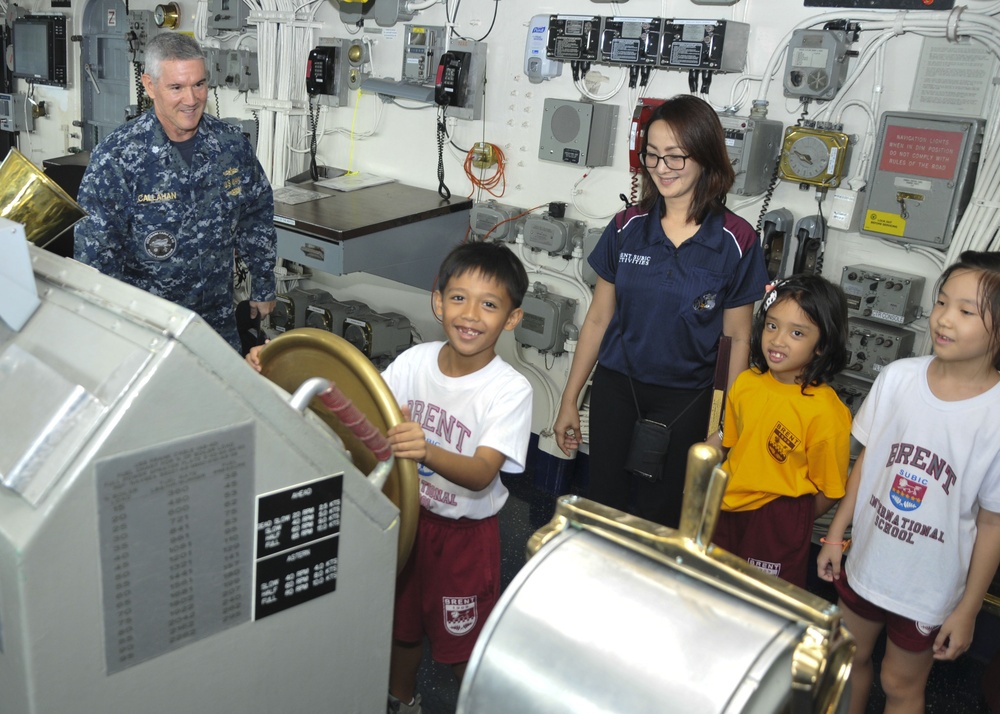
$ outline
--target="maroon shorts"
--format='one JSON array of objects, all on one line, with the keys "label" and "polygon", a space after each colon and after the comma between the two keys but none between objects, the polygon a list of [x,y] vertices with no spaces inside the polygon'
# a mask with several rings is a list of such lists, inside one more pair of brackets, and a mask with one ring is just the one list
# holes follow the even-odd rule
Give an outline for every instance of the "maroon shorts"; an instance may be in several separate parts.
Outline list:
[{"label": "maroon shorts", "polygon": [[805,588],[809,559],[809,549],[815,515],[815,497],[811,495],[796,498],[780,497],[755,510],[734,512],[721,511],[713,540],[714,544],[744,559],[764,572],[777,576],[801,588]]},{"label": "maroon shorts", "polygon": [[842,603],[851,611],[866,620],[885,624],[888,638],[900,648],[912,652],[923,652],[932,648],[940,627],[921,623],[890,612],[868,601],[855,592],[849,585],[846,572],[842,567],[840,579],[833,581]]},{"label": "maroon shorts", "polygon": [[414,546],[408,561],[397,580],[393,630],[393,639],[405,643],[420,643],[425,635],[430,639],[432,658],[443,664],[461,664],[469,660],[478,635],[500,596],[500,559],[498,518],[494,516],[481,520],[444,518],[421,508]]}]

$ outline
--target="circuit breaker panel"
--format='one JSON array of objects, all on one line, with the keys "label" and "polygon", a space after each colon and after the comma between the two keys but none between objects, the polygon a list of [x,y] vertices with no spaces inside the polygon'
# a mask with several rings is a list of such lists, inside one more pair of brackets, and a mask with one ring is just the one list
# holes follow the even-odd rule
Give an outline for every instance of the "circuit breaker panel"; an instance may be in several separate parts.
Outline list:
[{"label": "circuit breaker panel", "polygon": [[882,115],[875,154],[874,171],[868,186],[868,200],[860,233],[902,242],[947,248],[972,192],[981,148],[983,121],[977,118],[937,116],[905,112],[886,112]]}]

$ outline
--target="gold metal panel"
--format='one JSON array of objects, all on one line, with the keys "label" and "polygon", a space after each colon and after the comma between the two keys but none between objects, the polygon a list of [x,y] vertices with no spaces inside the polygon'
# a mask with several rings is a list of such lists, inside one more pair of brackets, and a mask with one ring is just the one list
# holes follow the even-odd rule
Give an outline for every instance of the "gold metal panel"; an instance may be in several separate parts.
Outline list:
[{"label": "gold metal panel", "polygon": [[59,186],[16,149],[12,148],[0,166],[0,216],[24,225],[27,240],[42,248],[88,214]]},{"label": "gold metal panel", "polygon": [[[390,428],[402,422],[402,414],[393,395],[375,367],[362,352],[341,337],[316,328],[300,328],[285,333],[268,343],[260,353],[262,374],[291,393],[309,378],[321,377],[333,382],[366,416],[383,434]],[[397,569],[401,570],[405,564],[413,544],[419,513],[419,480],[416,462],[408,459],[397,459],[382,492],[400,509],[399,556]],[[343,440],[359,470],[369,474],[376,464],[376,458],[353,433],[316,398],[309,405]]]}]

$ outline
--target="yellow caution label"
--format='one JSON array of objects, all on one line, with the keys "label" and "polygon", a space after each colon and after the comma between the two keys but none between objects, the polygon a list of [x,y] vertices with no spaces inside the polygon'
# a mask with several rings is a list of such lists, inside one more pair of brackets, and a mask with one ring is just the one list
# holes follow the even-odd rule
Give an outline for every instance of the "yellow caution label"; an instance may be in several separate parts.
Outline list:
[{"label": "yellow caution label", "polygon": [[866,212],[864,223],[864,229],[872,231],[900,237],[904,235],[906,225],[906,221],[901,215],[879,211],[874,211],[870,210]]}]

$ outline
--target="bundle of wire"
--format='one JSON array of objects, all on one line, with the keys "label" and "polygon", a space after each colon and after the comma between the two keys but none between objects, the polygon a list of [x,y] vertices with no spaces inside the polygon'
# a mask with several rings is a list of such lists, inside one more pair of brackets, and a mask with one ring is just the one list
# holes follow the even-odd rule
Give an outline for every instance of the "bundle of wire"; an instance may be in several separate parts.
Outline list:
[{"label": "bundle of wire", "polygon": [[476,190],[485,191],[491,195],[498,198],[504,195],[506,187],[506,182],[504,169],[506,162],[504,152],[497,146],[490,143],[478,146],[481,150],[482,146],[490,147],[496,160],[493,175],[483,178],[483,169],[477,169],[474,165],[477,155],[477,147],[474,147],[467,152],[464,164],[464,171],[473,187],[469,195]]}]

